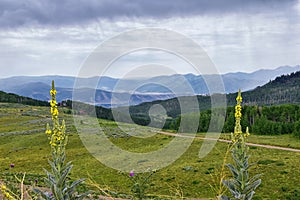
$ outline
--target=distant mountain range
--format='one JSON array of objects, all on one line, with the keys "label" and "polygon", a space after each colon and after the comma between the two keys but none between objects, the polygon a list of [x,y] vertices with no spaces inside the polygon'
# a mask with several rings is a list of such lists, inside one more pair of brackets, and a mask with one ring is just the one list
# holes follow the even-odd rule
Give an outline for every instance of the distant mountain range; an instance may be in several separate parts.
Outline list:
[{"label": "distant mountain range", "polygon": [[[282,134],[291,133],[294,129],[294,122],[299,119],[300,91],[300,71],[286,75],[282,75],[264,85],[249,91],[242,92],[243,102],[244,105],[256,105],[243,108],[244,112],[242,121],[247,124],[252,133],[269,134]],[[198,132],[207,132],[211,118],[211,97],[206,95],[198,95],[195,104],[190,104],[190,99],[195,97],[185,96],[163,100],[158,100],[151,102],[147,102],[132,106],[127,107],[105,108],[77,102],[73,105],[72,101],[67,101],[63,105],[73,109],[73,113],[80,114],[91,114],[94,116],[95,111],[98,118],[120,121],[120,122],[133,123],[167,129],[178,130],[180,126],[179,122],[185,114],[189,117],[196,117],[199,115],[188,114],[196,111],[199,104],[201,118],[199,120]],[[49,106],[49,103],[0,91],[0,102],[19,103],[38,106]],[[223,132],[228,132],[233,130],[234,124],[233,118],[234,114],[234,107],[227,107],[226,112],[226,120],[223,128]],[[231,93],[226,95],[227,105],[232,106],[236,104],[236,99],[237,93]],[[85,96],[85,93],[90,89],[81,89],[79,95]],[[181,131],[189,131],[189,126],[186,126],[185,129],[180,128]],[[293,105],[271,106],[282,104],[299,104]],[[42,89],[44,83],[39,83]],[[3,104],[4,107],[9,107],[10,105]],[[183,105],[186,109],[181,109]]]},{"label": "distant mountain range", "polygon": [[[258,86],[258,87],[252,90],[246,92],[242,91],[243,103],[245,105],[268,106],[286,104],[300,104],[300,71],[294,73],[294,72],[288,75],[282,75],[262,86]],[[175,118],[181,115],[181,111],[180,102],[187,108],[184,109],[192,111],[195,110],[192,106],[184,102],[190,102],[190,97],[179,97],[177,98],[169,99],[143,103],[129,108],[131,116],[135,122],[140,122],[146,124],[144,121],[149,121],[149,111],[153,105],[159,104],[159,105],[163,106],[168,116],[168,117]],[[211,108],[211,96],[206,96],[198,95],[197,97],[200,111],[207,110]],[[237,92],[226,95],[227,103],[228,106],[233,106],[236,104],[236,100]],[[123,112],[127,110],[127,108],[124,108],[116,108],[119,112]]]},{"label": "distant mountain range", "polygon": [[[48,101],[50,97],[49,92],[51,80],[54,80],[58,91],[57,98],[60,101],[72,98],[74,83],[81,83],[77,90],[84,102],[104,106],[104,107],[130,105],[136,105],[145,102],[149,102],[157,100],[164,100],[179,96],[186,96],[204,94],[210,94],[205,81],[214,81],[218,75],[197,75],[191,74],[181,75],[177,74],[168,76],[161,76],[145,79],[119,79],[107,77],[103,77],[79,78],[67,76],[22,76],[0,79],[0,90],[44,101]],[[223,80],[226,94],[236,92],[239,88],[244,91],[253,89],[257,87],[265,84],[279,76],[292,73],[300,70],[300,65],[295,66],[284,66],[271,70],[262,69],[251,73],[244,73],[240,72],[221,75]],[[92,89],[95,94],[95,98],[89,97]],[[191,86],[191,90],[187,92],[185,85]]]}]

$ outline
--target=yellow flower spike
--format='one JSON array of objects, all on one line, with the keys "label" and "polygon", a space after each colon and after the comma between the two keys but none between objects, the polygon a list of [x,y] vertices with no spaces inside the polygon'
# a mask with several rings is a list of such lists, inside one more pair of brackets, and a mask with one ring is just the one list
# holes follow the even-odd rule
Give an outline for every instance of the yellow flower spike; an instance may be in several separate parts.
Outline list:
[{"label": "yellow flower spike", "polygon": [[57,91],[54,89],[55,90],[52,89],[51,88],[50,93],[51,96],[56,95]]},{"label": "yellow flower spike", "polygon": [[57,109],[54,109],[53,111],[53,115],[56,115],[56,117],[59,113]]},{"label": "yellow flower spike", "polygon": [[242,101],[241,91],[239,88],[238,95],[236,98],[236,100],[238,103],[239,105]]},{"label": "yellow flower spike", "polygon": [[242,116],[242,105],[241,107],[242,99],[241,92],[239,89],[238,94],[237,98],[236,96],[237,103],[235,107],[235,115],[234,113],[235,118],[235,122],[234,133],[232,135],[232,142],[234,143],[240,140],[245,140],[243,139],[247,137],[250,136],[248,126],[246,129],[246,133],[243,133],[242,130],[241,124],[240,124]]},{"label": "yellow flower spike", "polygon": [[234,113],[235,118],[235,122],[234,133],[232,137],[232,141],[234,142],[238,141],[241,136],[243,133],[242,134],[242,129],[240,123],[242,115],[241,111],[242,111],[241,103],[242,101],[241,92],[239,89],[238,94],[236,98],[237,103],[235,107],[235,115]]},{"label": "yellow flower spike", "polygon": [[55,100],[51,100],[50,102],[50,106],[53,107],[57,105],[57,102]]},{"label": "yellow flower spike", "polygon": [[54,81],[52,81],[52,87],[50,91],[51,98],[50,105],[50,110],[52,118],[52,128],[51,128],[47,126],[46,132],[49,136],[50,134],[49,138],[50,142],[49,143],[51,147],[52,147],[54,152],[58,152],[62,151],[60,149],[65,147],[65,146],[67,143],[67,141],[65,133],[66,127],[65,129],[65,124],[64,120],[63,120],[61,125],[60,126],[58,115],[59,117],[59,113],[56,98],[57,91],[55,90]]}]

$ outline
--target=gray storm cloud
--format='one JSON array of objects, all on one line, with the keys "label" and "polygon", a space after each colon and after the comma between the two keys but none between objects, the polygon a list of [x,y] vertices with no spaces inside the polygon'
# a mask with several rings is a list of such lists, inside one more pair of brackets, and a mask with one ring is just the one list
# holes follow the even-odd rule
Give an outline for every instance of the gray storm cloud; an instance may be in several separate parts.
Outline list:
[{"label": "gray storm cloud", "polygon": [[181,17],[197,15],[221,14],[235,12],[248,12],[255,13],[264,12],[284,11],[291,10],[297,2],[296,0],[253,0],[249,1],[241,0],[186,0],[170,0],[158,1],[140,0],[136,1],[128,0],[77,0],[79,1],[67,0],[63,1],[57,0],[26,0],[22,1],[16,0],[5,0],[0,2],[0,27],[5,28],[33,25],[52,25],[56,26],[82,23],[99,18],[113,19],[125,17],[144,17],[157,18],[172,17],[176,16]]},{"label": "gray storm cloud", "polygon": [[[283,65],[298,65],[300,61],[299,53],[300,49],[300,2],[295,0],[0,0],[0,67],[1,71],[0,78],[19,75],[47,75],[52,74],[75,75],[81,64],[93,49],[102,42],[114,36],[133,29],[148,27],[157,27],[180,32],[193,39],[203,47],[219,69],[221,73],[236,71],[252,71],[262,68],[273,68]],[[149,54],[125,58],[120,65],[128,67],[152,60]],[[156,62],[162,62],[168,59],[168,65],[178,67],[184,71],[180,73],[187,73],[182,65],[167,56],[155,55],[150,55],[155,56]]]}]

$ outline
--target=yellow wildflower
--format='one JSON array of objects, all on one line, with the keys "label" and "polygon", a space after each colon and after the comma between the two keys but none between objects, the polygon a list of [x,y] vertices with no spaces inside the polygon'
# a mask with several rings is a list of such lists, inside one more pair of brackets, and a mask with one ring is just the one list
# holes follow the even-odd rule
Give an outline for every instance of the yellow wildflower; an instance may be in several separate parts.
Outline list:
[{"label": "yellow wildflower", "polygon": [[241,123],[240,125],[242,114],[242,105],[241,107],[242,99],[241,92],[239,89],[238,95],[236,99],[237,101],[237,105],[235,107],[235,122],[234,133],[232,135],[232,142],[234,143],[243,138],[240,137],[244,137],[245,138],[249,136],[249,130],[247,126],[246,131],[246,133],[243,133],[242,130]]},{"label": "yellow wildflower", "polygon": [[10,194],[8,192],[4,192],[5,197],[8,198],[10,197]]},{"label": "yellow wildflower", "polygon": [[57,91],[55,89],[51,89],[50,92],[50,94],[51,96],[56,95]]},{"label": "yellow wildflower", "polygon": [[50,106],[51,106],[50,110],[52,117],[53,124],[52,131],[48,124],[47,127],[46,132],[48,135],[52,135],[49,138],[50,142],[49,143],[54,150],[55,152],[59,152],[61,148],[63,148],[67,143],[67,139],[65,133],[65,123],[63,119],[61,126],[58,118],[59,112],[57,108],[56,96],[56,92],[57,93],[54,86],[54,81],[52,81],[52,88],[50,91],[51,97]]},{"label": "yellow wildflower", "polygon": [[5,185],[1,185],[1,190],[4,191],[7,189]]},{"label": "yellow wildflower", "polygon": [[57,104],[58,103],[54,100],[52,100],[51,99],[50,104],[51,107],[55,107]]},{"label": "yellow wildflower", "polygon": [[12,196],[8,191],[7,187],[5,185],[1,185],[1,190],[5,198],[6,198],[10,200],[14,200],[14,198]]},{"label": "yellow wildflower", "polygon": [[238,91],[238,97],[237,95],[236,99],[238,106],[242,101],[241,90]]},{"label": "yellow wildflower", "polygon": [[235,118],[241,118],[242,114],[241,116],[241,113],[235,113]]}]

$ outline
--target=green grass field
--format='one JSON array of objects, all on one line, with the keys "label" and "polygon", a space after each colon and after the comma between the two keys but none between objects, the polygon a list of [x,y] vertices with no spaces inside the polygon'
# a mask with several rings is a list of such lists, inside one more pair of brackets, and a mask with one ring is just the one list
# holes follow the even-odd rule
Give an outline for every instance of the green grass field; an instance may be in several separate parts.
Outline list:
[{"label": "green grass field", "polygon": [[[46,123],[50,121],[49,108],[43,107],[34,107],[15,104],[9,104],[1,103],[0,108],[0,180],[11,180],[10,173],[21,173],[26,172],[28,179],[44,176],[43,168],[50,169],[46,161],[51,158],[47,137],[44,132]],[[171,165],[159,170],[151,179],[151,186],[148,191],[149,194],[154,194],[164,199],[178,199],[182,196],[189,198],[212,198],[216,196],[214,189],[218,189],[223,161],[229,144],[218,142],[212,151],[205,158],[199,159],[198,154],[203,141],[199,139],[194,139],[193,143],[183,155]],[[250,147],[251,156],[250,161],[258,164],[251,169],[250,173],[262,173],[262,184],[258,189],[254,199],[300,199],[300,169],[300,153],[256,147]],[[73,161],[74,167],[71,175],[71,179],[85,177],[97,184],[102,188],[122,194],[130,194],[131,183],[128,178],[128,174],[121,173],[102,164],[87,151],[76,132],[71,115],[64,114],[65,109],[59,108],[61,113],[60,118],[66,120],[69,137],[69,143],[67,147],[67,159]],[[110,121],[99,120],[101,126],[114,144],[129,151],[146,152],[156,150],[169,143],[174,137],[159,134],[146,138],[125,137],[115,123]],[[249,142],[275,145],[300,149],[300,141],[288,135],[276,136],[265,136],[251,135],[248,140]],[[147,133],[153,133],[154,129],[132,125],[126,125],[132,131]],[[229,170],[225,168],[226,176],[230,176]],[[11,163],[15,164],[15,168],[10,168]],[[231,162],[230,154],[226,162]],[[43,185],[41,177],[38,184]]]}]

